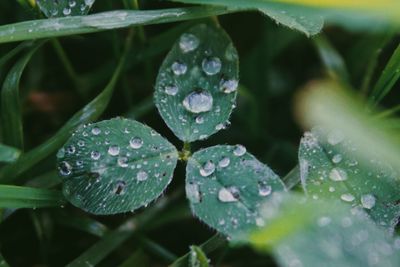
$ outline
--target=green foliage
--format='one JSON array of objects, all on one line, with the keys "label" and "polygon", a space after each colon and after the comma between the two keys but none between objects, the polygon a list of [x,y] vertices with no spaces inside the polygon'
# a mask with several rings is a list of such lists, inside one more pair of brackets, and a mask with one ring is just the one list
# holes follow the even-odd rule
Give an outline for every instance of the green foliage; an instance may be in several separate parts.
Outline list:
[{"label": "green foliage", "polygon": [[207,257],[200,247],[196,246],[192,246],[191,245],[190,250],[189,267],[209,267],[209,261],[207,258]]},{"label": "green foliage", "polygon": [[13,147],[8,146],[3,144],[0,144],[0,162],[11,163],[17,160],[21,153],[21,151]]},{"label": "green foliage", "polygon": [[241,145],[236,146],[216,146],[201,150],[193,154],[188,162],[186,172],[186,193],[191,205],[193,213],[203,221],[220,232],[232,237],[253,228],[257,225],[263,225],[264,222],[260,216],[258,207],[276,191],[285,191],[284,186],[277,175],[269,168],[260,162],[252,155],[246,151],[245,147]]},{"label": "green foliage", "polygon": [[191,142],[208,137],[212,134],[226,127],[229,123],[228,119],[235,105],[238,83],[238,54],[227,34],[220,28],[212,25],[200,24],[183,33],[174,45],[162,64],[157,78],[155,94],[155,102],[161,116],[174,133],[182,140],[186,142]]},{"label": "green foliage", "polygon": [[176,149],[168,142],[152,129],[135,121],[123,119],[114,119],[80,127],[57,154],[59,172],[63,179],[63,192],[66,198],[77,207],[95,214],[111,214],[132,211],[149,203],[159,196],[170,182],[175,168],[178,156]]},{"label": "green foliage", "polygon": [[54,17],[74,16],[79,15],[86,15],[89,11],[95,0],[60,0],[56,1],[50,0],[36,0],[36,2],[42,12],[49,18]]}]

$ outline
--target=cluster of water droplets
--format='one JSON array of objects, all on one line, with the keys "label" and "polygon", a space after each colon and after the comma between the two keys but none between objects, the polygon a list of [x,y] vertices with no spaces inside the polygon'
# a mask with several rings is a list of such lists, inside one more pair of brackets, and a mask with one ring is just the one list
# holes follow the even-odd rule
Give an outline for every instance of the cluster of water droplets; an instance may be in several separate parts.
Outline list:
[{"label": "cluster of water droplets", "polygon": [[37,4],[44,14],[48,17],[58,17],[76,15],[86,15],[89,10],[93,4],[95,0],[61,0],[57,1],[51,0],[37,0]]}]

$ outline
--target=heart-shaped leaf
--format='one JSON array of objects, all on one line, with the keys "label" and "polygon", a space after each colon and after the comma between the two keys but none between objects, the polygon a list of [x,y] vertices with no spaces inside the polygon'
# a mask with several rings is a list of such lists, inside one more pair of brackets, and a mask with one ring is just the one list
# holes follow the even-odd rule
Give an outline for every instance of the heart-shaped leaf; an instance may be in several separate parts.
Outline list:
[{"label": "heart-shaped leaf", "polygon": [[260,218],[259,207],[274,191],[284,191],[285,187],[277,175],[269,168],[260,162],[252,155],[246,152],[246,149],[242,145],[232,146],[222,145],[224,146],[216,146],[204,149],[197,152],[189,159],[186,170],[186,193],[191,205],[192,212],[208,225],[222,233],[232,237],[257,225],[263,225],[264,221]]},{"label": "heart-shaped leaf", "polygon": [[399,203],[400,195],[400,186],[399,175],[396,170],[387,163],[383,162],[371,155],[369,163],[353,152],[358,150],[351,140],[347,140],[340,131],[334,132],[329,132],[321,128],[315,128],[310,132],[305,134],[300,143],[299,158],[302,184],[305,190],[311,197],[316,198],[322,197],[332,199],[337,199],[355,206],[364,208],[373,220],[392,231],[397,222],[400,215],[400,207]]},{"label": "heart-shaped leaf", "polygon": [[63,192],[66,198],[74,205],[86,211],[96,214],[112,214],[131,211],[147,204],[159,196],[170,182],[177,162],[178,155],[175,147],[152,129],[136,121],[118,118],[80,127],[57,154],[59,172],[63,179]]},{"label": "heart-shaped leaf", "polygon": [[189,142],[206,138],[212,134],[226,127],[229,123],[228,119],[235,105],[238,83],[238,54],[229,37],[222,28],[206,24],[199,24],[182,34],[169,53],[161,66],[157,79],[155,94],[155,102],[160,114],[169,127],[181,140]]},{"label": "heart-shaped leaf", "polygon": [[89,11],[95,0],[35,0],[40,9],[48,18],[55,17],[73,16],[82,15],[86,15]]},{"label": "heart-shaped leaf", "polygon": [[268,223],[265,227],[257,229],[249,236],[249,241],[253,246],[262,251],[272,252],[280,266],[285,267],[301,266],[314,267],[324,266],[329,267],[341,266],[345,267],[362,266],[368,267],[377,266],[394,267],[400,265],[399,240],[393,240],[388,234],[373,223],[363,211],[351,212],[344,204],[337,201],[314,201],[310,199],[306,200],[302,196],[287,194],[276,194],[261,211]]}]

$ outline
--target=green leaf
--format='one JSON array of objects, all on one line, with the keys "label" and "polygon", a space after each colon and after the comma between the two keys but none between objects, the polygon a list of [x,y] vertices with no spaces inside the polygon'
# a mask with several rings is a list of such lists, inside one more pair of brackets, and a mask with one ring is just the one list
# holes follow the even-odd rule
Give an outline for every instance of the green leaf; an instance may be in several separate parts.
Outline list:
[{"label": "green leaf", "polygon": [[298,195],[275,195],[263,209],[263,213],[269,223],[261,229],[256,229],[249,237],[250,244],[259,250],[272,252],[280,266],[286,267],[295,266],[317,267],[322,266],[332,267],[341,266],[390,266],[394,267],[400,265],[400,258],[398,242],[389,237],[385,232],[368,219],[362,211],[352,213],[344,204],[333,201],[324,201],[306,200]]},{"label": "green leaf", "polygon": [[155,102],[160,114],[171,130],[182,140],[188,142],[206,138],[221,129],[225,128],[235,103],[238,83],[238,54],[229,37],[222,28],[210,25],[200,24],[183,33],[174,45],[162,64],[157,78],[155,94]]},{"label": "green leaf", "polygon": [[19,157],[21,153],[21,151],[20,150],[13,147],[7,146],[0,143],[0,162],[11,163],[17,160]]},{"label": "green leaf", "polygon": [[59,172],[63,179],[63,192],[66,198],[74,205],[86,211],[96,214],[113,214],[132,211],[151,202],[162,193],[171,180],[178,158],[178,154],[175,147],[152,129],[136,121],[118,118],[80,127],[57,154]]},{"label": "green leaf", "polygon": [[0,267],[9,267],[9,265],[1,254],[0,255]]},{"label": "green leaf", "polygon": [[43,43],[43,42],[37,44],[17,62],[9,72],[3,84],[1,92],[1,111],[2,131],[4,142],[7,145],[15,147],[19,149],[23,149],[23,136],[22,113],[20,101],[19,90],[20,79],[25,68],[33,55]]},{"label": "green leaf", "polygon": [[374,105],[377,105],[393,88],[396,83],[400,77],[400,46],[399,44],[389,60],[373,89],[369,98],[370,102]]},{"label": "green leaf", "polygon": [[200,247],[192,245],[190,248],[189,267],[209,267],[209,260],[206,255]]},{"label": "green leaf", "polygon": [[102,223],[92,218],[73,214],[62,211],[58,211],[54,217],[56,222],[64,226],[73,228],[83,232],[85,232],[98,237],[102,237],[109,231],[107,227]]},{"label": "green leaf", "polygon": [[157,24],[196,19],[212,16],[215,16],[238,11],[237,9],[231,9],[224,7],[192,7],[190,8],[182,8],[151,10],[123,10],[98,13],[93,15],[67,17],[37,20],[28,21],[0,26],[0,43],[11,42],[36,39],[50,37],[55,37],[91,33],[134,26]]},{"label": "green leaf", "polygon": [[263,225],[264,221],[260,218],[259,207],[263,202],[269,199],[273,192],[280,191],[285,191],[285,187],[277,175],[269,168],[257,160],[253,155],[249,154],[243,146],[238,145],[236,146],[216,146],[201,150],[197,152],[189,159],[186,170],[186,193],[189,200],[193,213],[209,226],[226,235],[232,237],[257,225]]},{"label": "green leaf", "polygon": [[61,193],[57,191],[45,189],[40,189],[27,187],[6,185],[0,185],[0,208],[35,208],[46,207],[59,206],[64,205],[65,201]]},{"label": "green leaf", "polygon": [[321,128],[315,128],[310,132],[305,134],[300,143],[299,157],[302,185],[308,195],[314,198],[323,198],[340,200],[353,206],[363,208],[378,225],[382,225],[392,231],[397,224],[400,213],[399,197],[400,193],[400,183],[397,171],[388,164],[371,154],[369,161],[362,160],[352,152],[358,149],[351,140],[344,138],[343,134],[340,130],[334,131],[327,131]]},{"label": "green leaf", "polygon": [[86,15],[89,11],[95,0],[56,0],[58,1],[50,0],[36,0],[36,2],[42,12],[49,18],[54,17],[74,16],[79,15]]}]

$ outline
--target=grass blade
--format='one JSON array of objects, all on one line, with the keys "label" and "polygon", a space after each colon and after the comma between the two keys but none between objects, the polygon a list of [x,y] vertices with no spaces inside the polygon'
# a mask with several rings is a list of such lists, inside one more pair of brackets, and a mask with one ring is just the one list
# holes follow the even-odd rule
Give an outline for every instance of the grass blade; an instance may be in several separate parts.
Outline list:
[{"label": "grass blade", "polygon": [[14,48],[11,50],[5,55],[0,58],[0,68],[2,68],[4,64],[5,64],[16,55],[23,50],[28,47],[32,46],[34,42],[32,41],[28,41],[19,44]]},{"label": "grass blade", "polygon": [[4,82],[1,93],[1,110],[2,132],[5,144],[21,149],[23,149],[23,136],[22,113],[19,94],[19,86],[21,77],[24,70],[33,55],[43,43],[43,42],[37,44],[15,64],[9,72]]},{"label": "grass blade", "polygon": [[0,253],[0,267],[9,267],[8,263],[7,263],[4,258]]},{"label": "grass blade", "polygon": [[18,149],[6,145],[0,144],[0,162],[11,163],[16,161],[20,155],[21,151]]},{"label": "grass blade", "polygon": [[95,236],[100,237],[104,236],[108,231],[108,230],[107,226],[92,218],[84,216],[78,216],[72,215],[63,211],[59,212],[57,212],[54,217],[56,222],[61,225],[72,228],[76,229],[83,232],[88,233]]},{"label": "grass blade", "polygon": [[0,185],[0,208],[33,208],[46,207],[59,206],[64,205],[65,201],[61,193],[61,192],[45,189],[40,189],[27,187],[6,185]]},{"label": "grass blade", "polygon": [[149,259],[145,253],[140,249],[139,249],[136,251],[120,265],[118,266],[121,267],[125,267],[140,266],[145,267],[150,266],[149,263]]},{"label": "grass blade", "polygon": [[191,7],[189,8],[182,8],[166,9],[142,11],[143,10],[124,10],[105,12],[87,16],[77,16],[27,21],[18,23],[0,26],[0,43],[12,42],[24,40],[29,40],[50,37],[54,37],[98,32],[107,30],[144,25],[165,23],[202,18],[211,16],[215,16],[237,11],[237,9],[231,9],[224,7]]}]

